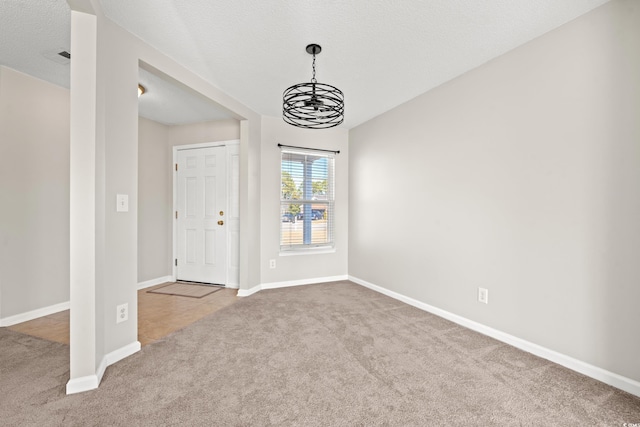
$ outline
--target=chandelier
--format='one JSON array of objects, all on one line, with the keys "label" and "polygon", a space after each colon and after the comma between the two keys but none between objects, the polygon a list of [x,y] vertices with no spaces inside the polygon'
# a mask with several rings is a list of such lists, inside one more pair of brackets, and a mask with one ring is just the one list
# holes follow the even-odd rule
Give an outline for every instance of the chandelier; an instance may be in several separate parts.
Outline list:
[{"label": "chandelier", "polygon": [[296,84],[286,89],[283,94],[283,120],[287,123],[298,127],[312,129],[322,129],[334,127],[342,123],[344,119],[344,94],[334,86],[316,82],[316,55],[321,52],[321,46],[314,44],[309,44],[306,48],[307,53],[313,55],[312,72],[312,78],[310,82]]}]

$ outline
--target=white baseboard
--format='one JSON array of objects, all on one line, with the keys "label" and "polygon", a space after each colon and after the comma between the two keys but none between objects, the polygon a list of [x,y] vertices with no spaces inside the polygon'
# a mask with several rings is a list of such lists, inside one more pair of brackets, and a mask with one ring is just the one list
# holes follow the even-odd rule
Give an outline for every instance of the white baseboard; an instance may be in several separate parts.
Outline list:
[{"label": "white baseboard", "polygon": [[69,380],[66,386],[66,395],[73,394],[91,390],[98,388],[107,367],[112,365],[125,358],[135,353],[141,349],[141,343],[136,341],[127,345],[105,355],[102,360],[95,374]]},{"label": "white baseboard", "polygon": [[246,297],[258,292],[262,289],[260,284],[249,289],[239,289],[237,295],[239,297]]},{"label": "white baseboard", "polygon": [[640,397],[640,382],[631,379],[546,348],[463,317],[438,308],[371,283],[349,275],[350,281],[420,309],[451,321],[467,328],[488,336],[517,348],[553,362],[614,387]]},{"label": "white baseboard", "polygon": [[141,350],[141,343],[138,341],[134,341],[134,342],[120,348],[109,353],[104,356],[97,373],[100,382],[107,367],[112,365],[125,358]]},{"label": "white baseboard", "polygon": [[0,319],[0,327],[10,326],[35,319],[44,316],[45,316],[70,309],[70,301],[57,304],[26,312]]},{"label": "white baseboard", "polygon": [[137,289],[139,290],[154,286],[168,282],[170,282],[174,281],[171,275],[167,275],[169,276],[160,277],[155,279],[148,280],[143,282],[139,282],[137,285]]},{"label": "white baseboard", "polygon": [[306,279],[290,281],[265,283],[258,285],[246,290],[242,289],[239,289],[237,296],[242,297],[249,296],[261,290],[305,285],[347,280],[349,276],[345,275],[338,276],[334,276],[319,278]]},{"label": "white baseboard", "polygon": [[92,375],[71,379],[67,382],[66,389],[66,394],[68,395],[82,392],[92,390],[98,388],[99,382],[97,375]]}]

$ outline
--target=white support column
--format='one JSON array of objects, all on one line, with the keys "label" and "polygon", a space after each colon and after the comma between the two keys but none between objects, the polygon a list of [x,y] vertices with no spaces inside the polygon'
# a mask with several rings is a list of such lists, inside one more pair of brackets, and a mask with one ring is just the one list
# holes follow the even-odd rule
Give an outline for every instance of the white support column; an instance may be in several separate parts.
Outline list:
[{"label": "white support column", "polygon": [[[96,355],[97,332],[96,327],[96,294],[97,248],[101,242],[97,241],[96,207],[97,143],[96,116],[97,98],[97,20],[95,15],[74,9],[72,4],[71,19],[71,50],[73,57],[71,65],[70,195],[70,379],[67,385],[67,394],[93,389],[98,386]],[[85,1],[84,8],[88,7]]]}]

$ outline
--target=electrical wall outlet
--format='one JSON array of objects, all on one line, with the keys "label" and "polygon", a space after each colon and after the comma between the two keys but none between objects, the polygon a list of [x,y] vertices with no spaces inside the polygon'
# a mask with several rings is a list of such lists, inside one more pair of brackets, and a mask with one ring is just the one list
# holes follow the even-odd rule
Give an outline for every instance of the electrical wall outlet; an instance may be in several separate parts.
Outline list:
[{"label": "electrical wall outlet", "polygon": [[269,266],[271,269],[275,269],[276,267],[276,261],[275,259],[271,259],[269,262]]},{"label": "electrical wall outlet", "polygon": [[128,320],[128,304],[126,303],[117,306],[117,316],[116,323],[120,323]]},{"label": "electrical wall outlet", "polygon": [[488,289],[484,288],[478,288],[478,301],[482,303],[488,304]]}]

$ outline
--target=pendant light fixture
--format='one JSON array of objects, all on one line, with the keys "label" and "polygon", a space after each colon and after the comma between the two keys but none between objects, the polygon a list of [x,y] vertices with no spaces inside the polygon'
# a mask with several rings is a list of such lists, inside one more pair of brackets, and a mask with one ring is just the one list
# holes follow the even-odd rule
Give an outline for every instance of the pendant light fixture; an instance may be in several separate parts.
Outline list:
[{"label": "pendant light fixture", "polygon": [[283,98],[283,118],[285,122],[294,126],[311,129],[322,129],[334,127],[342,123],[344,119],[344,94],[334,86],[316,82],[316,55],[321,52],[321,46],[314,44],[309,44],[306,48],[307,52],[313,56],[312,70],[313,72],[311,82],[293,85],[284,91]]}]

